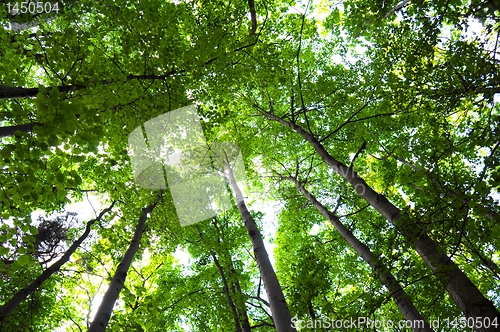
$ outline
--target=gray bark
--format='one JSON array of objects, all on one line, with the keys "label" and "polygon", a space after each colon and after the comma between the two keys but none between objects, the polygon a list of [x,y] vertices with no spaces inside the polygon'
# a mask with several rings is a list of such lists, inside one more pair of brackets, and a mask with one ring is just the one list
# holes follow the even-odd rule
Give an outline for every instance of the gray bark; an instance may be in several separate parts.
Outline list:
[{"label": "gray bark", "polygon": [[90,220],[87,224],[84,232],[72,245],[57,262],[53,264],[48,268],[30,284],[16,293],[10,300],[0,307],[0,322],[4,320],[15,308],[31,294],[35,291],[67,262],[75,251],[88,236],[92,225],[101,220],[104,215],[105,214],[112,210],[115,203],[114,201],[110,206],[102,211],[97,218]]},{"label": "gray bark", "polygon": [[[417,221],[412,220],[388,200],[385,196],[378,193],[365,182],[354,170],[337,160],[326,150],[318,139],[298,125],[258,108],[266,117],[283,125],[293,130],[307,140],[326,164],[332,168],[339,175],[352,185],[358,195],[364,199],[384,217],[393,224],[396,228],[415,248],[418,253],[432,272],[437,273],[450,296],[467,318],[471,317],[482,321],[486,316],[492,321],[496,319],[500,321],[500,314],[491,301],[487,299],[446,253],[439,249],[437,245],[428,235],[425,229]],[[495,327],[486,328],[482,327],[476,331],[496,331]]]},{"label": "gray bark", "polygon": [[243,196],[235,180],[231,167],[227,163],[226,167],[228,180],[236,198],[237,205],[253,247],[255,258],[257,262],[270,305],[271,312],[274,324],[277,332],[293,332],[297,331],[292,326],[292,317],[289,310],[283,293],[273,267],[271,263],[263,242],[262,236],[253,218],[249,212],[244,201]]},{"label": "gray bark", "polygon": [[408,321],[412,321],[413,331],[420,332],[432,332],[434,331],[413,304],[410,298],[396,279],[389,270],[382,263],[379,257],[372,253],[368,247],[360,241],[348,230],[337,216],[332,213],[323,205],[309,192],[305,188],[296,178],[291,177],[287,177],[283,178],[294,182],[298,189],[319,212],[326,218],[327,218],[339,233],[368,264],[377,274],[382,282],[389,291],[403,316]]},{"label": "gray bark", "polygon": [[128,271],[135,255],[139,248],[141,238],[145,227],[145,223],[149,213],[153,210],[157,203],[154,203],[142,209],[142,213],[139,219],[132,239],[129,246],[115,272],[115,274],[107,290],[97,311],[93,321],[90,326],[88,332],[105,332],[107,326],[113,310],[116,301],[120,292],[123,287]]}]

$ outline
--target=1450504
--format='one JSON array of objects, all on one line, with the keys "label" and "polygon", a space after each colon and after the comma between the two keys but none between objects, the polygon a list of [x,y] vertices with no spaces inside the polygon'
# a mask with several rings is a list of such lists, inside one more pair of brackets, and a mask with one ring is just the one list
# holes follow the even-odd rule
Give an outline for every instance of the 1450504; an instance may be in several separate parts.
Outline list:
[{"label": "1450504", "polygon": [[58,2],[53,3],[49,2],[42,2],[36,1],[38,2],[23,2],[17,3],[19,2],[12,3],[10,2],[6,4],[8,13],[14,15],[19,14],[26,14],[28,13],[33,15],[36,14],[55,12],[59,13]]}]

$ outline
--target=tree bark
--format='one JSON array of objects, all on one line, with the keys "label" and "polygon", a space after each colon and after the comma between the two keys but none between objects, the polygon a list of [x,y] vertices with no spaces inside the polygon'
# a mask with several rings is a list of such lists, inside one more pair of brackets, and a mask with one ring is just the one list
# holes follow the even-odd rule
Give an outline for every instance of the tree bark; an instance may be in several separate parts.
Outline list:
[{"label": "tree bark", "polygon": [[67,262],[75,251],[88,236],[92,225],[101,220],[104,215],[105,214],[112,210],[115,203],[114,201],[110,206],[102,211],[97,218],[90,220],[87,224],[84,232],[72,245],[58,261],[53,264],[48,268],[30,284],[16,293],[10,300],[0,307],[0,322],[4,320],[15,308],[31,294],[35,291]]},{"label": "tree bark", "polygon": [[[449,256],[439,249],[437,245],[428,235],[423,227],[406,215],[394,205],[383,195],[376,192],[351,168],[337,160],[326,150],[319,140],[300,126],[279,117],[262,109],[258,105],[254,105],[268,118],[281,124],[293,130],[308,141],[325,163],[353,186],[356,193],[364,199],[384,217],[393,224],[396,228],[415,248],[431,271],[441,276],[441,280],[453,300],[467,318],[471,317],[482,321],[487,317],[492,321],[496,319],[500,321],[500,314],[491,301],[486,298],[464,273],[458,267]],[[494,327],[487,328],[481,327],[476,331],[496,331]]]},{"label": "tree bark", "polygon": [[413,304],[410,298],[396,279],[392,274],[389,269],[383,265],[379,257],[371,252],[369,248],[355,237],[344,225],[338,217],[332,213],[323,205],[294,177],[284,177],[282,178],[294,182],[298,189],[319,212],[326,218],[327,218],[344,239],[368,264],[376,273],[389,291],[403,316],[408,321],[412,321],[413,331],[424,332],[432,332],[434,331]]},{"label": "tree bark", "polygon": [[[226,247],[220,255],[227,263],[227,267],[229,270],[228,278],[222,264],[214,251],[211,251],[211,255],[218,270],[223,283],[223,291],[233,314],[236,332],[251,332],[251,329],[247,312],[246,304],[244,299],[244,295],[241,289],[237,274],[234,267],[230,251]],[[219,236],[221,233],[217,224],[217,218],[213,218],[213,227],[218,231],[217,240],[219,244],[225,240]],[[203,234],[199,230],[199,236],[203,243]]]},{"label": "tree bark", "polygon": [[252,36],[255,34],[257,27],[257,21],[255,7],[254,0],[248,0],[248,4],[250,9],[251,21],[252,27],[250,32],[250,36]]},{"label": "tree bark", "polygon": [[123,287],[128,271],[135,255],[139,248],[141,238],[145,227],[145,223],[149,213],[153,210],[157,203],[156,202],[142,209],[142,213],[139,219],[132,239],[129,246],[115,272],[115,274],[105,294],[94,318],[94,319],[89,328],[88,332],[105,332],[107,326],[113,310],[116,301],[120,292]]},{"label": "tree bark", "polygon": [[242,332],[242,329],[240,323],[240,319],[239,314],[234,303],[234,301],[230,293],[230,291],[227,279],[225,275],[224,270],[218,259],[216,255],[212,251],[211,255],[214,262],[218,270],[218,271],[223,283],[223,291],[225,295],[232,312],[235,325],[235,331],[238,332]]},{"label": "tree bark", "polygon": [[3,137],[13,136],[16,131],[19,131],[28,133],[32,132],[34,127],[37,126],[42,126],[42,124],[40,123],[28,123],[30,124],[25,124],[10,126],[0,127],[0,138]]},{"label": "tree bark", "polygon": [[[240,322],[243,332],[251,332],[251,328],[247,311],[245,300],[237,296],[235,299],[235,305],[237,310],[239,314]],[[230,261],[230,279],[234,279],[232,286],[233,294],[239,294],[243,295],[239,281],[235,270],[231,260]]]},{"label": "tree bark", "polygon": [[[6,99],[10,99],[36,97],[40,90],[40,88],[34,88],[14,87],[10,86],[0,85],[0,100]],[[142,80],[161,80],[176,74],[180,74],[184,72],[184,70],[177,71],[173,70],[162,75],[129,75],[126,77],[126,81],[129,81],[133,79]],[[68,86],[45,87],[46,90],[51,90],[49,89],[56,88],[60,93],[75,91],[90,88],[90,86],[86,85],[66,85]],[[120,80],[114,81],[109,81],[103,80],[97,83],[103,86],[121,82]]]},{"label": "tree bark", "polygon": [[292,318],[280,285],[264,245],[262,236],[253,218],[249,212],[244,201],[243,196],[237,184],[229,163],[226,163],[226,171],[228,180],[236,199],[237,205],[253,247],[255,258],[257,262],[269,302],[273,321],[277,332],[293,332],[297,331],[292,326]]}]

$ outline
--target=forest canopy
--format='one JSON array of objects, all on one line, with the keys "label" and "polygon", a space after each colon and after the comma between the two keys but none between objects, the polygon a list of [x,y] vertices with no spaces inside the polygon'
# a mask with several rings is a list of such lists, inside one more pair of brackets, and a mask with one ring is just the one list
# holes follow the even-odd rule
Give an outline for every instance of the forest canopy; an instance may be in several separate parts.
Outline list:
[{"label": "forest canopy", "polygon": [[[356,331],[500,331],[500,9],[495,1],[424,0],[303,0],[173,1],[145,0],[2,2],[0,13],[0,331],[322,331],[335,328]],[[197,184],[180,188],[172,174],[184,174],[167,160],[185,160],[190,172],[183,179]],[[142,185],[134,166],[146,162],[150,185]],[[184,123],[172,121],[175,112],[189,106],[192,111]],[[154,119],[170,119],[153,134],[148,125]],[[131,153],[134,134],[148,153]],[[228,201],[220,202],[214,193],[227,192]],[[208,189],[207,175],[217,189]]]}]

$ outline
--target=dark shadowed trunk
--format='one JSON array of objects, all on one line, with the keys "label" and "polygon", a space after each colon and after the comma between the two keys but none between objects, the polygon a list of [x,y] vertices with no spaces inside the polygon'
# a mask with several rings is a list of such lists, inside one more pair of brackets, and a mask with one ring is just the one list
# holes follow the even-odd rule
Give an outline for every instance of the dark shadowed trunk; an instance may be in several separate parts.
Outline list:
[{"label": "dark shadowed trunk", "polygon": [[92,225],[101,220],[104,215],[105,214],[111,211],[115,203],[114,201],[110,206],[101,212],[98,217],[88,222],[84,232],[72,245],[58,261],[53,264],[48,268],[29,285],[16,293],[10,300],[0,307],[0,322],[4,320],[7,315],[11,312],[23,301],[31,294],[35,291],[47,280],[63,266],[70,258],[70,257],[87,237],[89,235]]},{"label": "dark shadowed trunk", "polygon": [[120,292],[123,287],[128,271],[135,255],[139,248],[141,238],[145,227],[145,223],[149,213],[153,210],[157,203],[157,202],[142,209],[142,213],[139,219],[135,230],[134,235],[126,252],[116,270],[113,278],[105,294],[94,318],[89,328],[88,332],[105,332],[107,326],[113,310],[116,301]]},{"label": "dark shadowed trunk", "polygon": [[[251,332],[251,329],[248,316],[245,300],[243,300],[244,294],[242,293],[237,274],[232,261],[230,250],[221,248],[223,251],[220,255],[226,263],[226,269],[229,269],[229,273],[226,272],[217,255],[214,251],[211,251],[212,258],[217,268],[223,284],[223,291],[230,307],[235,325],[235,332]],[[224,241],[220,236],[220,231],[217,225],[217,219],[213,217],[213,227],[218,231],[217,242],[220,243]],[[200,238],[203,242],[203,235],[201,231],[199,231]]]},{"label": "dark shadowed trunk", "polygon": [[25,124],[10,126],[0,127],[0,138],[3,137],[13,136],[14,135],[16,131],[25,132],[27,133],[32,132],[34,127],[36,126],[40,126],[43,124],[39,123],[31,123],[29,124]]},{"label": "dark shadowed trunk", "polygon": [[[212,251],[211,255],[214,262],[218,270],[223,283],[223,291],[225,295],[232,312],[235,325],[235,332],[250,332],[249,325],[247,329],[242,326],[242,321],[243,317],[239,317],[241,316],[236,304],[235,300],[233,297],[235,289],[234,285],[229,286],[228,279],[226,276],[224,269],[220,263],[216,255]],[[247,322],[248,325],[248,319]]]},{"label": "dark shadowed trunk", "polygon": [[[14,87],[10,86],[0,85],[0,99],[6,99],[27,98],[29,97],[34,98],[39,93],[40,89],[38,88],[34,88]],[[180,74],[184,72],[183,70],[178,71],[173,70],[162,75],[128,75],[126,78],[126,82],[134,79],[141,80],[160,80],[172,76],[176,74]],[[82,85],[69,85],[67,86],[45,87],[46,90],[55,89],[62,93],[80,90],[90,88],[90,86]],[[122,82],[118,80],[114,81],[109,81],[103,80],[97,83],[103,85],[107,85]]]}]

